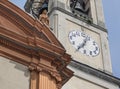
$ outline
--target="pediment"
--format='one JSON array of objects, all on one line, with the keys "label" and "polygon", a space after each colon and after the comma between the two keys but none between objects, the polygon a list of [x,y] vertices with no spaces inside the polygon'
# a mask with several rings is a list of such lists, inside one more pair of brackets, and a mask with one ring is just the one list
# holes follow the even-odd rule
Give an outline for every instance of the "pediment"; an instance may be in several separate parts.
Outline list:
[{"label": "pediment", "polygon": [[33,39],[36,38],[50,44],[52,44],[64,49],[64,48],[54,35],[51,31],[49,27],[44,24],[43,24],[39,21],[35,19],[26,13],[22,10],[17,7],[11,3],[6,1],[4,5],[4,0],[0,7],[0,34],[5,36],[5,35],[9,38],[17,39],[18,38],[29,38]]},{"label": "pediment", "polygon": [[26,35],[25,32],[18,27],[17,26],[17,25],[13,23],[9,20],[10,19],[1,15],[0,16],[0,25],[1,31],[3,29],[7,31],[5,32],[14,33],[12,34],[17,34],[25,36]]}]

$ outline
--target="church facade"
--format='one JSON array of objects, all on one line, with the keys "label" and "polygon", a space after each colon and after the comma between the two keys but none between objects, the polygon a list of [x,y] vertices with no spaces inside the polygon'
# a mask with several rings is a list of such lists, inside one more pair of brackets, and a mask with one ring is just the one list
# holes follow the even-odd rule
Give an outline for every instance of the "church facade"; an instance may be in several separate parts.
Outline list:
[{"label": "church facade", "polygon": [[[120,85],[120,79],[112,75],[112,69],[109,49],[108,34],[107,30],[105,26],[103,11],[102,6],[102,0],[27,0],[25,7],[25,12],[20,9],[8,1],[2,0],[0,2],[0,63],[0,83],[1,89],[61,89],[119,89]],[[47,24],[46,21],[46,15],[43,15],[43,19],[39,19],[43,10],[47,10],[48,12],[49,22],[47,18]]]},{"label": "church facade", "polygon": [[0,88],[3,89],[61,89],[62,86],[73,76],[73,72],[69,69],[66,66],[70,63],[71,59],[71,55],[67,54],[63,46],[62,45],[53,34],[50,30],[48,26],[39,21],[34,19],[26,13],[8,1],[4,0],[0,1],[0,72]]}]

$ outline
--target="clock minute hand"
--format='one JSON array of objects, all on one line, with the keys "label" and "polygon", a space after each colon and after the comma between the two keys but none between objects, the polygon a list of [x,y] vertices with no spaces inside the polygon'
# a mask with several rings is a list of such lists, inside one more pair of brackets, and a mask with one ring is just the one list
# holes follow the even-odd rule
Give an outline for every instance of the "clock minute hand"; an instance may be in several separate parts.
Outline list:
[{"label": "clock minute hand", "polygon": [[84,40],[84,45],[82,46],[85,46],[88,40],[87,36]]}]

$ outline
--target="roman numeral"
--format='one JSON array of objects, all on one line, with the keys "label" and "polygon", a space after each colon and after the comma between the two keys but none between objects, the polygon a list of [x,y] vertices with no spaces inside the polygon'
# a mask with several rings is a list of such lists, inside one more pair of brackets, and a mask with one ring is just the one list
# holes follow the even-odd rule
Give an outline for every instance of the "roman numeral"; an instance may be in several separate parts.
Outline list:
[{"label": "roman numeral", "polygon": [[80,36],[80,33],[78,32],[75,33],[77,34],[75,35]]},{"label": "roman numeral", "polygon": [[97,54],[96,50],[92,52],[94,52],[94,54]]},{"label": "roman numeral", "polygon": [[72,44],[75,45],[75,41],[72,41]]},{"label": "roman numeral", "polygon": [[87,37],[87,41],[90,41],[90,37],[88,35]]},{"label": "roman numeral", "polygon": [[90,55],[92,55],[92,51],[90,51]]},{"label": "roman numeral", "polygon": [[95,50],[98,50],[98,47],[95,47]]},{"label": "roman numeral", "polygon": [[72,36],[68,37],[71,39],[69,40],[72,40]]},{"label": "roman numeral", "polygon": [[96,45],[95,41],[93,41],[93,45]]},{"label": "roman numeral", "polygon": [[82,38],[83,37],[86,37],[85,33],[81,33]]},{"label": "roman numeral", "polygon": [[86,54],[86,50],[83,50],[83,53]]},{"label": "roman numeral", "polygon": [[71,36],[76,37],[76,34],[74,33],[71,34],[73,35]]}]

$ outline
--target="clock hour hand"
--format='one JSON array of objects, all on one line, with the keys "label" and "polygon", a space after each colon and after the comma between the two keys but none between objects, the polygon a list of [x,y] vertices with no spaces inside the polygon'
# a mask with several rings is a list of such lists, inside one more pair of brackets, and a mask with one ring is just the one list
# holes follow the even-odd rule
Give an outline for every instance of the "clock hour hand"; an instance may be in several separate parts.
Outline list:
[{"label": "clock hour hand", "polygon": [[84,43],[80,44],[82,45],[79,45],[76,51],[77,51],[84,46]]},{"label": "clock hour hand", "polygon": [[86,38],[82,41],[84,42],[80,45],[78,47],[76,51],[77,51],[81,48],[84,47],[87,41],[87,38]]}]

